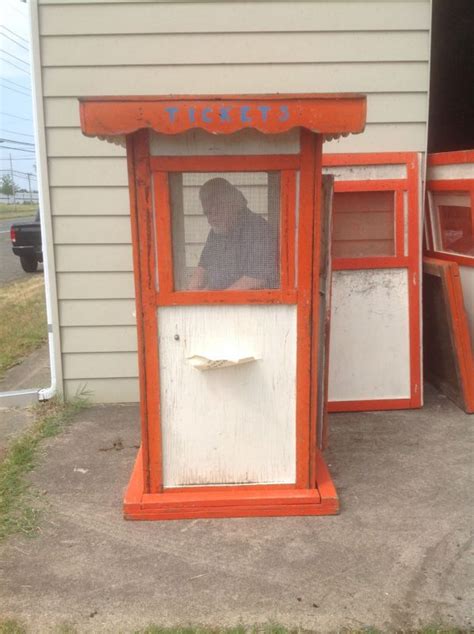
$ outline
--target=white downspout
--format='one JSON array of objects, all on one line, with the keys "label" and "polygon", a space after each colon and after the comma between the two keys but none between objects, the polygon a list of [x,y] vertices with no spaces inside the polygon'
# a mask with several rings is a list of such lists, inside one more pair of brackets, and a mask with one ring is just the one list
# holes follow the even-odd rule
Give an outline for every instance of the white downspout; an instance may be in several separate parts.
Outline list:
[{"label": "white downspout", "polygon": [[55,270],[54,246],[46,144],[45,121],[44,113],[39,22],[39,9],[37,0],[29,0],[29,11],[30,39],[31,44],[30,59],[32,74],[32,89],[34,108],[34,130],[36,153],[41,228],[45,292],[51,377],[51,386],[38,390],[38,400],[43,401],[48,400],[55,396],[58,391],[62,395],[62,370],[60,346],[59,319]]}]

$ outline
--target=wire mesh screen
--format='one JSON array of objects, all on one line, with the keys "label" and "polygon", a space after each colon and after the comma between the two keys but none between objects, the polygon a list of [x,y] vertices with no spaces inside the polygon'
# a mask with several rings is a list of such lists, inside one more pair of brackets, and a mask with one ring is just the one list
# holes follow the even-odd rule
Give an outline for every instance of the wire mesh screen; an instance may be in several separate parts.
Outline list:
[{"label": "wire mesh screen", "polygon": [[378,191],[374,192],[338,192],[334,194],[333,203],[333,234],[332,245],[334,257],[345,258],[395,255],[395,232],[394,193],[389,191]]},{"label": "wire mesh screen", "polygon": [[175,173],[170,175],[170,192],[174,277],[174,290],[235,290],[279,288],[280,174],[276,172],[194,173]]},{"label": "wire mesh screen", "polygon": [[472,208],[469,192],[430,193],[431,202],[434,207],[433,225],[436,250],[468,256],[474,256],[474,212]]}]

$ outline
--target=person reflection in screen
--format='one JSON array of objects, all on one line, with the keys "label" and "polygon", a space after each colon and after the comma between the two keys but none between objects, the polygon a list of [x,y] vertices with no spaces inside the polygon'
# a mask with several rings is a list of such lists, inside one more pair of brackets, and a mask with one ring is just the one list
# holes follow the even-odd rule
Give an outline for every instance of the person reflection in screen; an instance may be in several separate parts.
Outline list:
[{"label": "person reflection in screen", "polygon": [[225,179],[220,177],[208,180],[200,189],[199,194],[203,211],[211,228],[197,266],[188,285],[189,290],[237,290],[271,288],[277,288],[278,263],[277,241],[273,231],[265,219],[249,210],[246,199],[240,190]]}]

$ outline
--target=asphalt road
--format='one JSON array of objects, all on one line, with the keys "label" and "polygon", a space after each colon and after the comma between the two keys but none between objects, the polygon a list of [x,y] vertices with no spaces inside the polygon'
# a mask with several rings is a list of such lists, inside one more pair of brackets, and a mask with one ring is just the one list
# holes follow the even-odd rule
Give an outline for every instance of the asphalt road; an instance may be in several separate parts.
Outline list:
[{"label": "asphalt road", "polygon": [[10,220],[0,220],[0,285],[41,274],[42,276],[43,268],[42,264],[39,263],[38,272],[34,273],[25,273],[21,267],[19,257],[14,255],[11,248],[10,233],[10,227],[13,222],[24,223],[28,223],[33,221],[35,217]]}]

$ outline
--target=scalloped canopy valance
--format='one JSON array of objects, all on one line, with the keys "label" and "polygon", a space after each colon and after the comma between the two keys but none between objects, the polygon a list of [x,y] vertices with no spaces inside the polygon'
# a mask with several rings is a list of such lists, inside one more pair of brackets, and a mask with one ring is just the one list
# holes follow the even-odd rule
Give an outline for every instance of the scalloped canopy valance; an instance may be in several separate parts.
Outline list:
[{"label": "scalloped canopy valance", "polygon": [[178,134],[194,128],[199,128],[214,134],[231,134],[243,129],[252,128],[266,134],[282,133],[296,127],[306,128],[329,139],[364,131],[366,116],[366,96],[357,94],[342,93],[338,94],[290,94],[268,95],[206,96],[91,97],[80,99],[81,128],[85,136],[110,137],[131,134],[141,129],[146,128],[165,134]]}]

